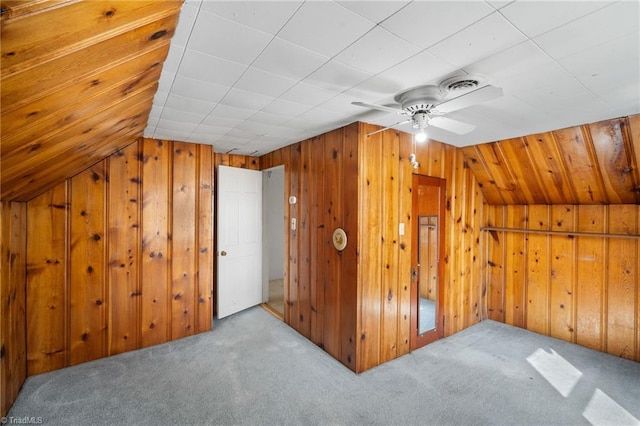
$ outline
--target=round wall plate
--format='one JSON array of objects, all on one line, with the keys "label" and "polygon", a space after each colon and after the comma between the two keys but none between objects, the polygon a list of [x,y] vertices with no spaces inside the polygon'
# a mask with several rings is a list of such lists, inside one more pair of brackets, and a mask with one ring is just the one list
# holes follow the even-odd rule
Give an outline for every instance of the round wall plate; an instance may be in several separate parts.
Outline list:
[{"label": "round wall plate", "polygon": [[341,251],[346,247],[347,243],[347,237],[345,231],[341,228],[336,228],[333,233],[333,235],[332,239],[334,247],[339,251]]}]

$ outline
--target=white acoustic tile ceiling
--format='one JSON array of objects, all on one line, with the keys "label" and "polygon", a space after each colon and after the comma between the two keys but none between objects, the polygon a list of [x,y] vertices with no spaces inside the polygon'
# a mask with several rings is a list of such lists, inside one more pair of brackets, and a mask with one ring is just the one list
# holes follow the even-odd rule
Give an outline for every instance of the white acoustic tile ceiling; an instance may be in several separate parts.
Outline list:
[{"label": "white acoustic tile ceiling", "polygon": [[[393,96],[407,89],[424,84],[437,85],[449,78],[470,76],[503,90],[503,96],[445,114],[449,118],[476,126],[469,134],[459,135],[430,125],[427,129],[430,138],[461,147],[640,113],[640,0],[603,1],[496,1],[367,0],[248,1],[186,0],[165,66],[144,136],[211,144],[217,152],[260,155],[358,120],[391,127],[406,117],[352,105],[356,102],[396,106]],[[393,127],[411,133],[410,123]],[[443,92],[443,100],[458,96]]]}]

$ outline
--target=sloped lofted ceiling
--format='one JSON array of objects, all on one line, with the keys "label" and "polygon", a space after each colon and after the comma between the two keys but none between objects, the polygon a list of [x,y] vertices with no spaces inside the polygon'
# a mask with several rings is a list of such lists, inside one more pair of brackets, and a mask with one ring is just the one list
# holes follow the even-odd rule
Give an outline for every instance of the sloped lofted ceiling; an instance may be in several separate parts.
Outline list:
[{"label": "sloped lofted ceiling", "polygon": [[610,120],[543,133],[462,148],[466,163],[475,175],[488,203],[496,205],[532,204],[640,204],[640,114],[631,117]]},{"label": "sloped lofted ceiling", "polygon": [[[370,112],[350,102],[390,103],[397,92],[419,84],[436,83],[449,76],[482,75],[505,92],[501,98],[451,113],[450,117],[476,125],[477,130],[462,137],[432,128],[431,138],[462,147],[508,138],[521,143],[523,136],[640,113],[640,26],[638,1],[531,2],[527,1],[286,1],[154,1],[2,0],[0,194],[2,200],[28,200],[142,136],[210,144],[219,152],[260,155],[357,120],[388,126],[400,120],[394,113]],[[554,202],[555,197],[541,194],[534,185],[515,182],[517,163],[502,172],[508,178],[488,177],[483,189],[493,203]],[[491,168],[491,156],[479,155],[475,148],[464,152]],[[504,191],[515,184],[536,196]],[[588,198],[576,193],[566,199],[589,203]],[[613,202],[617,199],[594,196],[593,202]],[[488,174],[470,160],[475,172]],[[559,150],[564,141],[553,139]],[[601,165],[601,173],[613,170]]]},{"label": "sloped lofted ceiling", "polygon": [[28,200],[54,184],[77,173],[142,136],[148,117],[161,73],[177,23],[182,1],[47,1],[2,1],[1,122],[0,167],[2,200]]}]

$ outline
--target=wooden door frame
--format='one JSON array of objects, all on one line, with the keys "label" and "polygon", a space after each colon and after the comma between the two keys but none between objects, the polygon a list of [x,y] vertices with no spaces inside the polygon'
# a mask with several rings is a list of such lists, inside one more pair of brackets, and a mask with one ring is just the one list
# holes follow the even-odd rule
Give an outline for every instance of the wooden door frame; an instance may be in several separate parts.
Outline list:
[{"label": "wooden door frame", "polygon": [[[445,213],[446,179],[416,174],[412,174],[412,214],[411,239],[412,243],[411,262],[412,273],[411,286],[411,309],[410,322],[411,326],[410,341],[410,350],[414,350],[443,337],[444,333],[444,275]],[[418,278],[419,218],[418,185],[438,187],[439,191],[439,205],[434,211],[438,216],[438,277],[436,306],[437,306],[436,326],[434,330],[419,335],[418,318]]]}]

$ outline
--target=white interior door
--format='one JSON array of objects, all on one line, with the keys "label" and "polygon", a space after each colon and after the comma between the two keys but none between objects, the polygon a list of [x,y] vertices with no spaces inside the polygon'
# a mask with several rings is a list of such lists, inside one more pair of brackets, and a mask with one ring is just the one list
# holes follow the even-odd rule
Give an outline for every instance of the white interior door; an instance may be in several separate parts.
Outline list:
[{"label": "white interior door", "polygon": [[224,166],[218,166],[218,185],[217,261],[217,310],[218,318],[222,318],[250,307],[262,303],[262,172]]}]

